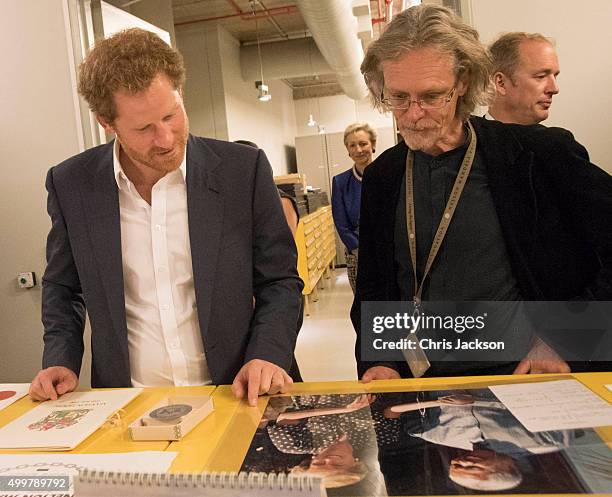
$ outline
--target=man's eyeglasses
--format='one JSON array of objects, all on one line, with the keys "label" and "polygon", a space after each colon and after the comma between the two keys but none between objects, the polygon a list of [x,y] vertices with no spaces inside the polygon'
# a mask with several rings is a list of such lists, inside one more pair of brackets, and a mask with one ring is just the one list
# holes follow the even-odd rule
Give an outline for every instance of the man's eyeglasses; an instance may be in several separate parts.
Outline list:
[{"label": "man's eyeglasses", "polygon": [[384,106],[389,109],[399,110],[408,109],[411,105],[413,103],[417,104],[422,110],[439,109],[445,106],[452,98],[456,89],[454,86],[447,95],[430,96],[417,100],[411,100],[409,96],[399,95],[393,95],[385,96],[384,91],[381,96],[381,101]]}]

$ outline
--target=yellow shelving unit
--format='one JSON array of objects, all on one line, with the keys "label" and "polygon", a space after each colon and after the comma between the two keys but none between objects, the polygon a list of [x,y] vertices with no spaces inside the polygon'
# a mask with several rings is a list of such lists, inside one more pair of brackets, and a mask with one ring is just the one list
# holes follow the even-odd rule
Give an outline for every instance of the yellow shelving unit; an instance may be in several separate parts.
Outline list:
[{"label": "yellow shelving unit", "polygon": [[322,276],[330,277],[329,271],[333,266],[336,255],[335,237],[331,206],[325,206],[320,208],[315,212],[301,218],[299,222],[295,238],[298,254],[298,272],[304,283],[303,293],[306,297],[305,308],[305,314],[309,315],[309,302],[311,297],[314,301],[318,300],[317,288],[323,286]]}]

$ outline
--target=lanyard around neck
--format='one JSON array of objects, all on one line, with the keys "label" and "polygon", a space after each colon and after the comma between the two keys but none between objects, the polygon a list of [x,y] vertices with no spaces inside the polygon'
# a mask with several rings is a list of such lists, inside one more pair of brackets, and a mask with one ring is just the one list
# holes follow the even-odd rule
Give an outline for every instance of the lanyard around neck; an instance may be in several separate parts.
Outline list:
[{"label": "lanyard around neck", "polygon": [[414,152],[409,149],[406,162],[406,195],[407,225],[408,237],[411,260],[414,276],[414,299],[415,305],[420,304],[424,283],[429,273],[447,232],[472,166],[475,156],[477,137],[472,125],[468,120],[470,142],[460,167],[452,190],[433,240],[420,284],[418,282],[416,258],[417,260],[414,193],[413,182]]}]

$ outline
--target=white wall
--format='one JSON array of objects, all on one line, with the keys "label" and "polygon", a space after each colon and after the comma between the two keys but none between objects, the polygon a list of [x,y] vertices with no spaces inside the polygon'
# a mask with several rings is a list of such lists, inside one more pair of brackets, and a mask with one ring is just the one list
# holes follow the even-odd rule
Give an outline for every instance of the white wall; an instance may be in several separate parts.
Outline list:
[{"label": "white wall", "polygon": [[612,141],[610,137],[610,115],[612,111],[612,68],[609,51],[612,46],[612,0],[591,0],[581,3],[571,0],[514,0],[510,2],[503,0],[472,0],[472,21],[485,43],[492,42],[501,32],[513,31],[539,32],[555,39],[560,62],[561,74],[559,79],[560,93],[554,97],[549,119],[542,123],[548,126],[559,126],[570,130],[589,151],[592,162],[612,173]]},{"label": "white wall", "polygon": [[130,28],[138,28],[149,31],[154,33],[165,42],[170,45],[173,45],[170,33],[143,19],[102,0],[101,5],[104,37],[110,37],[123,30]]},{"label": "white wall", "polygon": [[229,141],[241,139],[252,141],[265,151],[276,175],[286,174],[290,160],[287,147],[295,147],[294,139],[296,135],[295,114],[291,89],[280,80],[266,81],[273,99],[267,102],[262,102],[257,99],[257,91],[254,81],[243,81],[240,63],[240,44],[226,29],[219,28],[222,71]]},{"label": "white wall", "polygon": [[348,125],[354,122],[367,122],[376,128],[388,127],[393,125],[391,114],[382,114],[377,110],[373,109],[368,99],[356,101],[344,95],[295,100],[295,112],[297,132],[297,136],[317,134],[317,127],[307,127],[309,114],[313,115],[318,124],[324,126],[327,133],[343,132]]},{"label": "white wall", "polygon": [[265,151],[276,175],[285,174],[292,159],[288,149],[294,147],[295,127],[295,114],[291,90],[281,81],[267,81],[272,95],[272,101],[265,103],[258,100],[254,81],[244,81],[241,74],[239,42],[223,27],[203,23],[178,27],[176,31],[177,45],[184,57],[187,70],[187,80],[185,90],[185,104],[190,121],[191,132],[197,135],[232,141],[240,139],[256,142]]},{"label": "white wall", "polygon": [[[40,368],[42,353],[42,326],[40,320],[40,282],[45,265],[45,238],[50,225],[46,210],[45,176],[48,168],[79,151],[80,143],[66,31],[63,0],[3,0],[0,21],[0,44],[6,48],[0,68],[0,105],[3,117],[0,121],[0,170],[2,175],[0,221],[2,228],[0,279],[0,331],[3,341],[0,351],[0,382],[29,381]],[[21,271],[35,271],[39,281],[39,285],[29,290],[17,289],[16,276]]]},{"label": "white wall", "polygon": [[[143,19],[168,32],[171,38],[172,46],[176,46],[175,30],[174,25],[174,17],[172,7],[172,0],[145,0],[123,8],[134,15]],[[120,2],[124,4],[127,2]]]}]

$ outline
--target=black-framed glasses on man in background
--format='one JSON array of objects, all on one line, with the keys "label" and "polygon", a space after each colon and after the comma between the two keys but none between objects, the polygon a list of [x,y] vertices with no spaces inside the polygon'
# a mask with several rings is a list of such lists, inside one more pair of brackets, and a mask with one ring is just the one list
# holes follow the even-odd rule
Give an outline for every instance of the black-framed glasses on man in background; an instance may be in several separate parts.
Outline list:
[{"label": "black-framed glasses on man in background", "polygon": [[421,99],[413,100],[408,95],[396,94],[385,95],[384,90],[381,96],[381,101],[383,105],[389,109],[398,110],[408,109],[414,103],[418,105],[422,110],[439,109],[445,106],[452,98],[456,89],[454,86],[447,94],[431,96],[427,96]]}]

